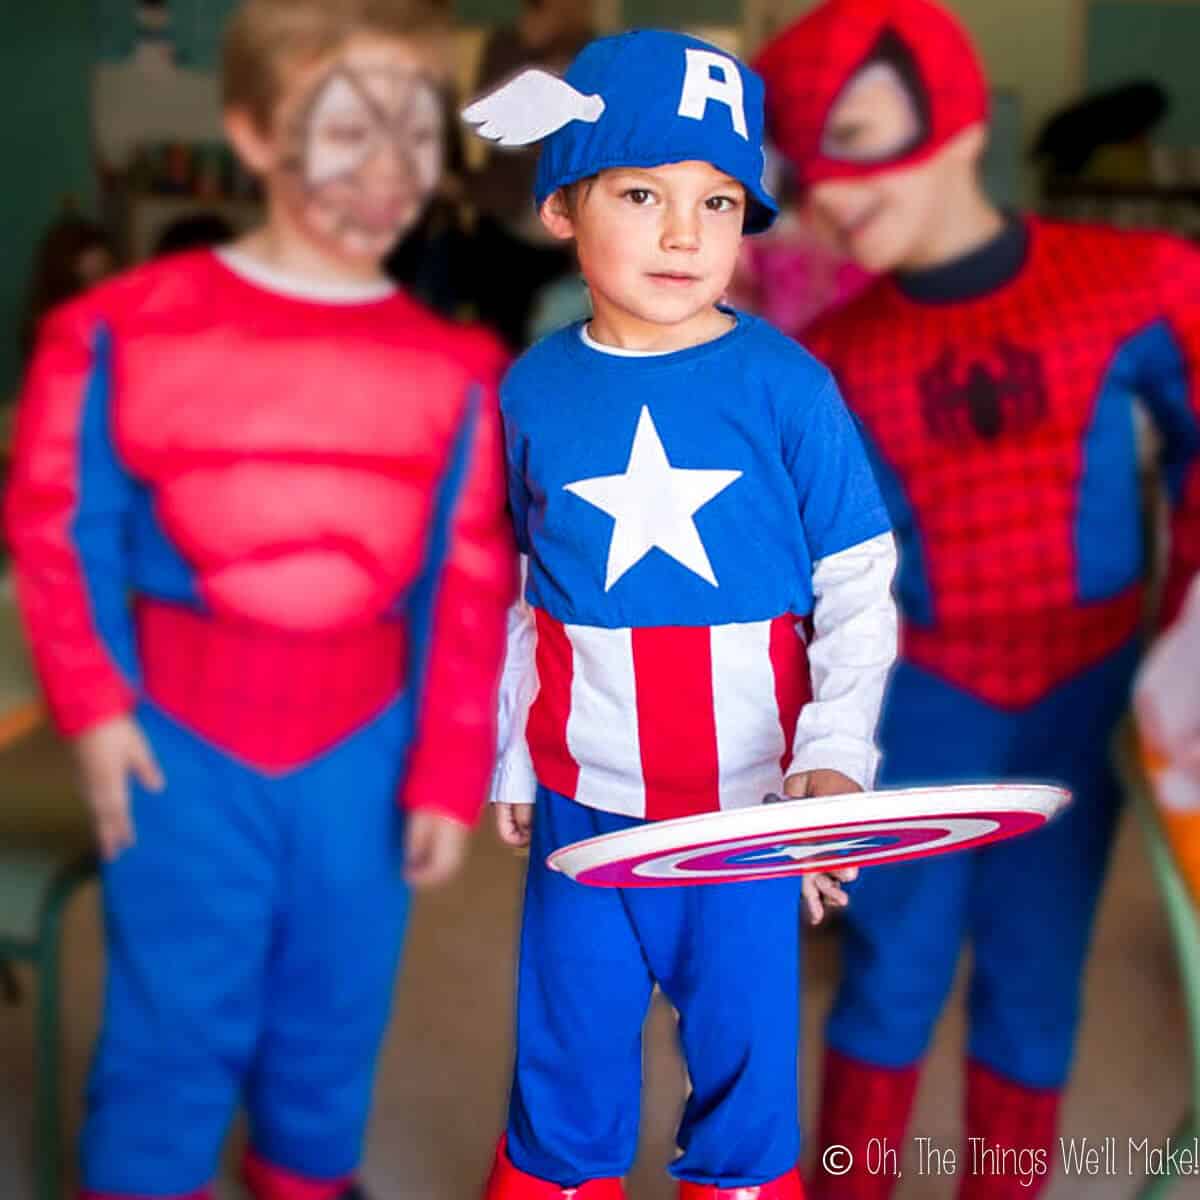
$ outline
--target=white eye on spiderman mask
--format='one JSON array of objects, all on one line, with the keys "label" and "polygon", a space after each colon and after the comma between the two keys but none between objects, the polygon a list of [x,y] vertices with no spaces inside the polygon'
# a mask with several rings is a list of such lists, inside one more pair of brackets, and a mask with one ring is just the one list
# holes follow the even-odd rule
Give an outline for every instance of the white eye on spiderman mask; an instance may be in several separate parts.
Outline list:
[{"label": "white eye on spiderman mask", "polygon": [[316,83],[292,127],[288,165],[304,197],[306,217],[322,235],[341,241],[352,253],[383,253],[414,222],[437,185],[441,173],[443,136],[442,107],[434,83],[421,73],[389,68],[361,68],[342,62]]},{"label": "white eye on spiderman mask", "polygon": [[869,59],[852,76],[834,101],[821,135],[820,151],[830,160],[882,166],[902,158],[928,140],[930,128],[928,97],[913,59],[902,42],[889,31],[880,40]]}]

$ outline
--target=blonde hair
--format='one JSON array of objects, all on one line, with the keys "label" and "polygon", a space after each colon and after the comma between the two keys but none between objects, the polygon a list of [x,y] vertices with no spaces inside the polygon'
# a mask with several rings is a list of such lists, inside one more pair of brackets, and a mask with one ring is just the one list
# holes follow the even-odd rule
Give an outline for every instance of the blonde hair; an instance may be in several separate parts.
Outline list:
[{"label": "blonde hair", "polygon": [[357,35],[370,34],[435,44],[448,25],[438,0],[244,0],[227,25],[223,43],[222,88],[224,107],[245,109],[261,130],[269,129],[289,71],[335,53]]}]

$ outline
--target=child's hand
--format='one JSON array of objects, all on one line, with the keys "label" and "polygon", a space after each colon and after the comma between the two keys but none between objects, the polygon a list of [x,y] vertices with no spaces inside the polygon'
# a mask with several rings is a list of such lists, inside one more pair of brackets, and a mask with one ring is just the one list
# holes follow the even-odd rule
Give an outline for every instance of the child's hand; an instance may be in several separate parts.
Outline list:
[{"label": "child's hand", "polygon": [[840,772],[830,769],[816,769],[788,776],[784,783],[784,795],[789,798],[815,798],[862,792],[863,788]]},{"label": "child's hand", "polygon": [[[810,922],[814,926],[821,923],[827,908],[845,908],[849,902],[849,897],[839,884],[852,882],[858,875],[858,868],[850,867],[829,872],[804,876],[802,883],[803,898]],[[809,798],[861,792],[862,788],[848,777],[837,771],[829,769],[818,769],[791,775],[785,780],[784,791],[789,798]]]},{"label": "child's hand", "polygon": [[100,854],[105,861],[112,861],[125,849],[135,844],[135,833],[130,813],[128,777],[131,773],[149,791],[160,792],[166,783],[143,732],[131,716],[120,716],[90,728],[73,740],[72,746],[77,762],[83,795],[90,812]]},{"label": "child's hand", "polygon": [[533,804],[518,804],[494,803],[497,831],[501,841],[506,845],[516,848],[524,848],[530,844],[533,809]]},{"label": "child's hand", "polygon": [[453,818],[431,810],[410,811],[407,820],[404,874],[407,883],[414,888],[425,888],[440,885],[457,873],[465,857],[470,833],[469,828]]},{"label": "child's hand", "polygon": [[809,923],[814,926],[821,924],[827,909],[845,908],[849,903],[849,896],[840,885],[854,880],[858,874],[858,869],[852,867],[819,874],[807,874],[802,877],[802,892]]}]

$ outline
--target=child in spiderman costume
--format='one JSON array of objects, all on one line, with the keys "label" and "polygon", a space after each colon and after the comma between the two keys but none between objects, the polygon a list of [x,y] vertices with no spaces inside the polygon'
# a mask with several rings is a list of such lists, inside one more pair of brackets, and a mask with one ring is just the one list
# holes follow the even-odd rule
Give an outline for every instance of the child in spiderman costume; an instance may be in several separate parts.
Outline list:
[{"label": "child in spiderman costume", "polygon": [[[963,1197],[1030,1196],[1046,1186],[1079,1017],[1081,976],[1120,803],[1109,761],[1110,735],[1125,707],[1136,658],[1146,565],[1142,542],[1134,403],[1142,402],[1162,436],[1162,464],[1171,507],[1171,553],[1164,604],[1169,619],[1200,560],[1200,253],[1171,236],[1056,224],[999,212],[984,195],[977,170],[986,135],[988,93],[975,51],[955,19],[929,0],[828,0],[766,46],[757,61],[768,85],[768,122],[779,148],[794,163],[813,215],[827,223],[853,259],[884,278],[803,336],[834,372],[863,428],[900,542],[901,653],[881,718],[882,782],[891,785],[1013,778],[1060,782],[1075,794],[1067,814],[1036,835],[977,852],[870,871],[860,882],[847,918],[841,984],[830,1020],[819,1143],[849,1146],[858,1164],[846,1177],[818,1176],[815,1195],[847,1200],[888,1195],[895,1179],[867,1173],[866,1148],[874,1137],[901,1145],[924,1053],[953,978],[963,942],[972,944]],[[1012,1166],[1044,1161],[1031,1187]]]},{"label": "child in spiderman costume", "polygon": [[[485,135],[510,144],[544,139],[535,196],[548,231],[575,242],[596,315],[549,336],[516,362],[501,388],[511,507],[527,570],[524,604],[513,613],[502,694],[504,733],[493,796],[502,839],[531,847],[520,950],[516,1060],[507,1131],[486,1190],[487,1200],[617,1200],[637,1149],[643,1021],[656,983],[676,1008],[692,1084],[671,1169],[683,1200],[797,1200],[800,881],[788,879],[682,889],[588,889],[546,867],[547,854],[571,842],[665,818],[757,804],[785,784],[789,795],[829,795],[869,787],[875,768],[874,726],[895,643],[891,535],[867,459],[829,373],[796,344],[757,319],[721,306],[743,235],[769,226],[776,206],[762,186],[762,82],[728,54],[681,34],[636,32],[591,43],[562,78],[529,71],[465,112]],[[815,919],[824,896],[844,903],[838,879],[809,879],[802,888]]]},{"label": "child in spiderman costume", "polygon": [[25,386],[6,518],[27,630],[54,717],[76,752],[100,843],[108,968],[103,1025],[88,1090],[82,1173],[87,1198],[207,1197],[234,1107],[244,1101],[251,1129],[243,1177],[257,1200],[328,1200],[361,1196],[355,1176],[406,917],[409,886],[436,883],[457,869],[495,757],[495,698],[516,561],[506,514],[496,388],[503,358],[489,337],[443,323],[391,286],[378,264],[429,197],[440,172],[435,12],[417,0],[247,0],[227,34],[225,76],[229,135],[267,193],[266,223],[226,251],[186,253],[125,274],[48,317]]}]

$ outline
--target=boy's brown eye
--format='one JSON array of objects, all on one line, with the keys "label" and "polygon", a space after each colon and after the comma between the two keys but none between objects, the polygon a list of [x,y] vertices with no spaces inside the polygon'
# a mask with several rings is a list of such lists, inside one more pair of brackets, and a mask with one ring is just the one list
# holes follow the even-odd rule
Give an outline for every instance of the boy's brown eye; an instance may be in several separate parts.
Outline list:
[{"label": "boy's brown eye", "polygon": [[628,190],[623,194],[636,205],[642,205],[649,201],[651,194],[647,189],[639,188],[633,188]]},{"label": "boy's brown eye", "polygon": [[830,126],[828,129],[826,135],[829,146],[835,148],[846,151],[852,150],[864,132],[865,126],[862,122],[847,121]]}]

